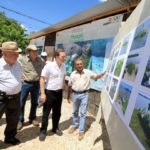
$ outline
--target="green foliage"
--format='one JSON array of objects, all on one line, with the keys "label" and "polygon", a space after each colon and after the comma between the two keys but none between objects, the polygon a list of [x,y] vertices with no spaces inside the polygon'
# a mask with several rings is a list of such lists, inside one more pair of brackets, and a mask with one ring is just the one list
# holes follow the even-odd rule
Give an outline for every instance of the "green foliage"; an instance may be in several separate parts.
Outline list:
[{"label": "green foliage", "polygon": [[118,61],[116,66],[114,74],[117,76],[119,76],[123,65],[124,60],[122,59]]},{"label": "green foliage", "polygon": [[126,66],[128,74],[131,75],[134,70],[135,72],[136,67],[134,63],[130,63]]},{"label": "green foliage", "polygon": [[27,40],[27,35],[25,33],[25,29],[22,28],[21,25],[14,20],[6,17],[4,13],[0,12],[0,36],[1,34],[0,39],[0,45],[4,42],[9,41],[13,41],[17,42],[18,46],[23,50],[25,49],[29,42],[28,38]]},{"label": "green foliage", "polygon": [[148,34],[148,31],[145,29],[144,29],[137,33],[136,37],[135,35],[135,40],[137,40],[142,38],[147,35],[145,34]]},{"label": "green foliage", "polygon": [[140,113],[138,109],[134,109],[134,110],[130,124],[130,126],[136,135],[137,137],[141,142],[144,146],[146,150],[149,150],[150,149],[150,145],[149,142],[150,144],[150,139],[148,139],[145,133],[143,127],[142,129],[142,125],[141,121],[138,116],[139,116]]}]

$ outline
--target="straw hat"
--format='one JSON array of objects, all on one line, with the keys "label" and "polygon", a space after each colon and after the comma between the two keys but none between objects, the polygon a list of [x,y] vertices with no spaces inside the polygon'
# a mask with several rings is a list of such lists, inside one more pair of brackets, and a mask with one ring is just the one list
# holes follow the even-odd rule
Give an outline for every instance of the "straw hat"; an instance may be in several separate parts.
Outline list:
[{"label": "straw hat", "polygon": [[26,49],[27,50],[38,51],[38,47],[37,49],[36,45],[28,45]]},{"label": "straw hat", "polygon": [[0,49],[3,51],[18,52],[19,52],[19,49],[16,42],[10,41],[2,43],[2,47]]}]

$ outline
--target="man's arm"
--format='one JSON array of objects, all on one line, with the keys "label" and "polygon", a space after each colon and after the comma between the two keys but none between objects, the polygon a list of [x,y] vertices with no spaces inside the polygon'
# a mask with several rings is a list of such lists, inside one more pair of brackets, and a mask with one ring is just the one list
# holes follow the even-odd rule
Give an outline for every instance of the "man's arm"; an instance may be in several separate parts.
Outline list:
[{"label": "man's arm", "polygon": [[41,98],[42,102],[45,102],[46,101],[45,88],[45,77],[41,76],[40,81],[40,88]]},{"label": "man's arm", "polygon": [[105,72],[101,74],[97,74],[95,78],[95,80],[103,77],[106,73],[106,70]]},{"label": "man's arm", "polygon": [[71,86],[68,85],[67,98],[68,103],[72,102],[71,101],[71,96],[72,90]]}]

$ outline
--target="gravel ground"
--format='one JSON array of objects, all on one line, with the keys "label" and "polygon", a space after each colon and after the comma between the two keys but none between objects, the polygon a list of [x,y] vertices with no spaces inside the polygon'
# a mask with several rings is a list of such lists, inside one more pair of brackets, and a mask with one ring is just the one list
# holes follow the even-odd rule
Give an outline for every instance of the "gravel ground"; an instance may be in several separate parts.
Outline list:
[{"label": "gravel ground", "polygon": [[[61,136],[60,137],[51,133],[51,117],[50,115],[48,130],[48,134],[44,142],[39,141],[39,127],[35,127],[27,122],[28,120],[28,115],[30,107],[30,100],[27,101],[26,105],[25,122],[26,120],[25,125],[22,130],[18,132],[17,137],[18,138],[19,138],[21,142],[19,145],[13,146],[3,143],[4,135],[3,133],[5,128],[5,115],[3,115],[3,117],[0,121],[0,149],[17,150],[68,150],[103,150],[103,139],[101,139],[102,131],[101,125],[96,123],[94,118],[89,114],[88,115],[86,123],[86,130],[84,139],[82,141],[78,141],[78,130],[76,130],[73,134],[69,134],[67,130],[71,127],[72,117],[71,119],[72,111],[72,104],[68,104],[66,100],[64,98],[62,106],[62,114],[60,122],[60,128],[63,132],[63,135]],[[37,112],[38,120],[41,121],[42,110],[42,106],[41,108],[38,108]],[[105,148],[105,150],[109,150],[109,148]]]}]

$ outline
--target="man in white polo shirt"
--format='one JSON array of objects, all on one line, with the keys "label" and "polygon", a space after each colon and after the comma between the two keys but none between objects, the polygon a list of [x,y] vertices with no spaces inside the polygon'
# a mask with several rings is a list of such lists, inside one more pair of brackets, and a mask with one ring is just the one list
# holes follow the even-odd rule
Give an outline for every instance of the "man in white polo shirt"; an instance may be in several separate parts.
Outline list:
[{"label": "man in white polo shirt", "polygon": [[[85,122],[87,109],[88,99],[88,91],[90,87],[90,80],[93,79],[95,80],[100,78],[104,76],[105,73],[99,74],[97,74],[91,71],[92,70],[84,69],[83,66],[83,61],[80,59],[76,60],[75,61],[75,66],[76,70],[71,73],[68,85],[68,94],[67,98],[69,103],[70,103],[71,91],[72,91],[73,110],[73,124],[69,131],[69,133],[73,133],[78,127],[79,125],[79,134],[78,139],[81,140],[83,139],[85,130]],[[79,122],[78,119],[78,115],[80,109],[80,120]],[[80,122],[80,125],[79,123]]]},{"label": "man in white polo shirt", "polygon": [[3,56],[0,59],[0,119],[5,112],[6,116],[6,126],[5,133],[4,131],[5,137],[4,142],[10,144],[15,145],[19,143],[20,141],[16,138],[15,138],[17,131],[17,126],[19,114],[19,100],[21,88],[21,83],[22,69],[21,64],[17,61],[18,55],[19,50],[17,45],[15,42],[9,41],[10,42],[5,42],[3,43],[1,48]]},{"label": "man in white polo shirt", "polygon": [[[46,137],[47,128],[48,124],[48,118],[51,110],[52,108],[52,132],[57,135],[61,136],[62,134],[62,133],[59,129],[59,122],[61,114],[61,110],[62,98],[64,84],[66,72],[66,70],[64,62],[66,57],[63,49],[57,49],[55,52],[55,60],[52,62],[47,63],[45,67],[43,69],[41,75],[40,84],[41,100],[46,103],[44,103],[43,110],[42,123],[39,138],[40,141],[44,141]],[[45,83],[45,79],[46,81],[46,86]],[[46,91],[45,89],[46,87]]]}]

